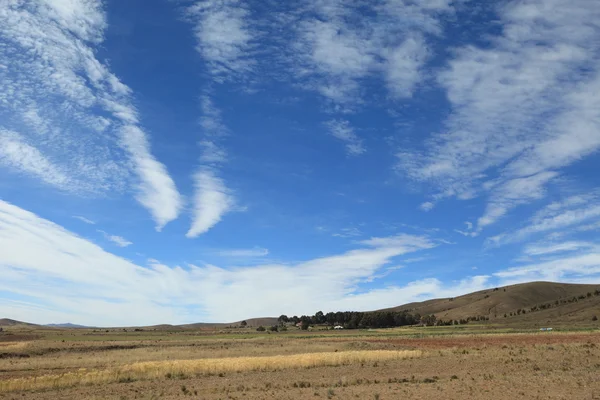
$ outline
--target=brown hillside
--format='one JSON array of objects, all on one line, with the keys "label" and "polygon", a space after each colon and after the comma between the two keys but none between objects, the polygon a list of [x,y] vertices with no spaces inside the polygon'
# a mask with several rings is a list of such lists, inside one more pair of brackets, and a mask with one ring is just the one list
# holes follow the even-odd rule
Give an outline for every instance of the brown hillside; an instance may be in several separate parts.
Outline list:
[{"label": "brown hillside", "polygon": [[24,326],[35,327],[40,325],[38,325],[32,324],[20,321],[4,318],[0,320],[0,326],[3,327]]},{"label": "brown hillside", "polygon": [[[438,319],[459,319],[478,316],[485,316],[497,322],[508,322],[514,318],[509,316],[505,321],[504,315],[522,309],[529,311],[531,307],[554,302],[561,299],[570,299],[600,289],[600,285],[587,285],[544,282],[531,282],[475,292],[454,298],[446,298],[430,300],[418,303],[412,303],[393,308],[388,310],[400,311],[405,310],[423,315],[428,314],[435,314]],[[597,313],[600,319],[600,296],[594,296],[588,301],[581,301],[576,303],[560,304],[554,308],[533,312],[530,317],[520,315],[513,317],[517,320],[522,321],[533,318],[537,319],[544,318],[549,319],[561,315],[573,315],[577,318],[588,318]]]}]

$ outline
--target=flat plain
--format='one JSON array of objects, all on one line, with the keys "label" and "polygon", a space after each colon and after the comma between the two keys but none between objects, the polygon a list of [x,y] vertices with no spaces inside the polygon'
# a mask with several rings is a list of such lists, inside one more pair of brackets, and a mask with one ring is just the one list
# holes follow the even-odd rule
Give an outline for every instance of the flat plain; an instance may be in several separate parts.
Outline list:
[{"label": "flat plain", "polygon": [[7,327],[0,335],[0,399],[217,399],[295,399],[299,398],[362,399],[600,399],[600,331],[593,327],[578,330],[556,329],[550,332],[496,327],[490,324],[443,327],[412,327],[376,330],[316,330],[308,332],[292,328],[286,332],[256,332],[255,328],[210,328],[178,330],[152,328],[136,331],[129,329],[56,329],[22,326]]}]

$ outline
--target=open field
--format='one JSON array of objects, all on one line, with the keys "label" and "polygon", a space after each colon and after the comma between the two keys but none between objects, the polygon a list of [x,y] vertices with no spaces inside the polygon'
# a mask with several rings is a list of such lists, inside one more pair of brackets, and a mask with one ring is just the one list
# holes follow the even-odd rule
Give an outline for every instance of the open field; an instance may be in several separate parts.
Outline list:
[{"label": "open field", "polygon": [[589,399],[600,398],[600,332],[592,330],[544,332],[503,329],[492,329],[488,326],[401,328],[370,331],[317,331],[311,332],[259,333],[252,329],[221,331],[217,330],[124,332],[84,329],[33,329],[10,327],[0,335],[0,399],[206,399],[325,398],[396,399],[400,398],[441,399],[481,398],[494,399]]}]

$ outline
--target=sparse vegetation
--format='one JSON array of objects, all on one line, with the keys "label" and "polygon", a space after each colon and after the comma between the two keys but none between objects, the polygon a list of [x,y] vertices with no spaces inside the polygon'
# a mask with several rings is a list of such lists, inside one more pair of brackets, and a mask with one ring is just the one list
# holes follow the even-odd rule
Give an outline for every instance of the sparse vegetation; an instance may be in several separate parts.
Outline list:
[{"label": "sparse vegetation", "polygon": [[[246,325],[253,329],[240,329],[245,324],[235,323],[230,326],[156,329],[152,328],[52,329],[6,325],[0,339],[0,399],[33,398],[40,400],[60,398],[94,399],[107,398],[176,400],[183,398],[228,400],[305,397],[351,399],[434,398],[442,393],[444,398],[503,398],[513,387],[518,387],[517,398],[535,398],[543,392],[552,393],[558,398],[588,398],[600,365],[596,360],[600,357],[597,309],[599,290],[590,287],[577,291],[569,286],[562,298],[547,297],[532,304],[517,303],[513,311],[506,309],[491,310],[488,315],[451,317],[451,327],[447,318],[417,304],[403,315],[421,315],[415,326],[359,330],[379,323],[378,318],[386,317],[388,312],[368,313],[365,322],[355,316],[356,330],[333,330],[328,319],[332,313],[317,312],[313,317],[301,316],[248,320]],[[489,289],[473,296],[489,306],[506,294],[520,293],[519,287],[509,287],[507,291]],[[465,297],[460,296],[451,302],[446,299],[437,303],[444,309],[463,306]],[[555,307],[561,307],[561,320],[549,320],[548,315]],[[590,328],[590,332],[564,332],[565,328],[573,329]],[[293,321],[312,327],[307,331],[300,331]],[[554,326],[553,332],[539,332],[539,326]],[[562,312],[572,307],[579,309],[575,316]],[[478,308],[470,308],[470,313],[478,313]]]},{"label": "sparse vegetation", "polygon": [[0,382],[0,392],[20,390],[46,389],[51,388],[55,389],[81,385],[99,384],[146,379],[154,379],[166,376],[196,376],[200,374],[207,375],[228,372],[257,371],[272,371],[295,368],[311,368],[319,366],[333,366],[357,363],[420,357],[422,352],[418,350],[391,351],[381,350],[357,351],[302,354],[287,356],[250,357],[186,360],[143,362],[100,370],[73,372],[57,375],[45,375],[40,377],[9,379]]}]

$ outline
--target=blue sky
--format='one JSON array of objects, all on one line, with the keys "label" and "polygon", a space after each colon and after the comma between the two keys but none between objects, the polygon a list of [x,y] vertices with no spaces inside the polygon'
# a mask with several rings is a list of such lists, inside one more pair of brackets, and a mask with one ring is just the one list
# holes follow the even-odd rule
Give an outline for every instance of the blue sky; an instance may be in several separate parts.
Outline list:
[{"label": "blue sky", "polygon": [[371,310],[434,297],[453,296],[489,287],[538,280],[600,282],[600,157],[600,5],[594,0],[535,0],[480,2],[465,0],[304,0],[296,2],[214,0],[198,1],[1,0],[0,15],[0,316],[39,323],[68,322],[92,325],[135,325],[219,321],[342,310]]}]

